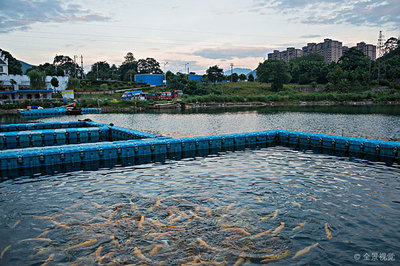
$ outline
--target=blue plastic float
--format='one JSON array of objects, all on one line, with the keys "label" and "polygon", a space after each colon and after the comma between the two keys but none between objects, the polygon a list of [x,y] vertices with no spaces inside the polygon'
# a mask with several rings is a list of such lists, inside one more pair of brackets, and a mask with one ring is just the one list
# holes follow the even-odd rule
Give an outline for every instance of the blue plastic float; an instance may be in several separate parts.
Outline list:
[{"label": "blue plastic float", "polygon": [[59,165],[68,165],[87,162],[94,162],[112,160],[131,159],[147,157],[151,158],[163,155],[169,156],[180,154],[182,159],[185,155],[200,152],[204,155],[220,151],[233,150],[259,146],[263,147],[279,145],[287,145],[300,147],[353,153],[397,160],[399,155],[400,143],[349,137],[281,130],[272,130],[249,133],[231,134],[185,138],[170,138],[126,128],[93,122],[78,121],[70,122],[0,125],[0,170],[5,171]]}]

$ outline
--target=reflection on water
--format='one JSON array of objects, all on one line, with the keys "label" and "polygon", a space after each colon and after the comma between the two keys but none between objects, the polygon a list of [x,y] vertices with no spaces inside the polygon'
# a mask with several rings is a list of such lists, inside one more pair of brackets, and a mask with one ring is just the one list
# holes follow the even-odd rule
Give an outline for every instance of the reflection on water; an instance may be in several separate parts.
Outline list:
[{"label": "reflection on water", "polygon": [[[20,178],[0,183],[0,251],[5,250],[1,264],[7,265],[38,264],[47,260],[63,264],[75,263],[92,265],[96,263],[182,265],[186,263],[202,263],[210,265],[232,265],[236,262],[258,264],[265,260],[284,264],[305,263],[345,265],[356,262],[353,255],[375,252],[389,253],[399,256],[400,234],[396,227],[400,213],[399,186],[400,167],[396,164],[391,165],[359,159],[333,156],[326,154],[316,154],[311,151],[302,152],[285,147],[270,147],[261,149],[222,153],[204,158],[200,157],[159,163],[101,169],[97,171],[81,171],[55,175]],[[306,253],[296,256],[298,252],[307,247]]]},{"label": "reflection on water", "polygon": [[[68,116],[40,119],[40,121],[50,122],[57,121],[68,121],[89,118],[97,122],[112,123],[116,125],[173,137],[180,137],[258,131],[273,129],[284,129],[298,131],[371,138],[396,141],[400,140],[400,108],[384,107],[328,107],[336,111],[332,113],[324,113],[329,109],[325,107],[304,107],[266,108],[252,109],[251,111],[221,112],[221,110],[203,111],[197,113],[193,111],[180,113],[148,113],[126,114],[95,114],[80,116]],[[386,114],[376,114],[365,112],[365,110],[375,111],[377,108]],[[361,114],[353,114],[359,109]]]}]

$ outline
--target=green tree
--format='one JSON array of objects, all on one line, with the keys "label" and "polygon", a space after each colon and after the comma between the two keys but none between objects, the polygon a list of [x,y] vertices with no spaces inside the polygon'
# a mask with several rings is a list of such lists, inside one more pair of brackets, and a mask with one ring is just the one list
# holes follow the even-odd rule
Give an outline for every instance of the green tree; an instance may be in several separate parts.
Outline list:
[{"label": "green tree", "polygon": [[245,74],[240,74],[239,77],[240,82],[241,81],[245,81],[247,78]]},{"label": "green tree", "polygon": [[74,74],[79,73],[83,73],[83,72],[80,66],[74,62],[74,60],[68,56],[61,55],[56,55],[55,58],[54,56],[53,65],[57,67],[57,72],[58,70],[58,69],[62,69],[65,74],[71,76],[77,76]]},{"label": "green tree", "polygon": [[290,71],[292,78],[291,82],[294,83],[305,84],[309,84],[313,82],[324,84],[327,82],[326,76],[329,71],[328,65],[324,61],[324,56],[314,53],[304,56],[295,58],[290,61]]},{"label": "green tree", "polygon": [[57,88],[59,86],[59,82],[57,78],[53,77],[51,80],[51,85],[55,88]]},{"label": "green tree", "polygon": [[28,73],[33,70],[38,70],[46,73],[46,76],[65,76],[64,71],[61,67],[57,67],[54,65],[49,63],[45,63],[35,67],[33,67],[27,70],[27,74]]},{"label": "green tree", "polygon": [[112,71],[109,64],[107,62],[103,61],[98,61],[100,62],[97,62],[91,66],[91,71],[87,74],[87,78],[91,80],[95,80],[99,79],[100,80],[104,80],[111,79],[112,73]]},{"label": "green tree", "polygon": [[8,70],[9,74],[14,75],[22,75],[22,67],[21,63],[8,52],[4,50],[0,49],[1,52],[2,50],[2,54],[8,59]]},{"label": "green tree", "polygon": [[271,88],[274,92],[283,89],[283,84],[287,83],[291,80],[291,76],[289,72],[289,67],[284,61],[280,60],[267,60],[262,63],[260,63],[256,71],[257,71],[258,81],[267,83],[271,82]]},{"label": "green tree", "polygon": [[148,58],[144,59],[140,59],[137,64],[138,73],[141,74],[162,74],[163,72],[160,67],[160,64],[153,58]]},{"label": "green tree", "polygon": [[238,82],[239,78],[239,77],[237,73],[233,73],[228,79],[228,80],[232,80],[232,82]]},{"label": "green tree", "polygon": [[255,79],[253,74],[249,74],[247,79],[248,79],[249,82],[254,82]]},{"label": "green tree", "polygon": [[70,90],[76,90],[80,88],[80,80],[76,78],[71,78],[71,76],[68,80],[67,88]]},{"label": "green tree", "polygon": [[119,67],[118,71],[120,76],[120,80],[123,81],[133,81],[134,77],[138,72],[138,65],[137,61],[132,61],[134,62],[125,62]]},{"label": "green tree", "polygon": [[218,82],[223,80],[224,76],[223,73],[223,69],[219,68],[216,64],[215,66],[212,66],[206,71],[208,80],[214,83]]},{"label": "green tree", "polygon": [[46,76],[45,73],[37,70],[32,70],[34,71],[31,71],[27,74],[30,80],[30,87],[35,90],[37,90],[44,89],[46,86],[45,80]]}]

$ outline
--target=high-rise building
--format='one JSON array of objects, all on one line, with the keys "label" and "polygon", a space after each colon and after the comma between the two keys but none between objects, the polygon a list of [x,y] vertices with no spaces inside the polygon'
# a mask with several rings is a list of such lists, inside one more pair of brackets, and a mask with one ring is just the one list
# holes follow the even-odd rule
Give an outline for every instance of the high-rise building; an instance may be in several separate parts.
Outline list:
[{"label": "high-rise building", "polygon": [[302,50],[294,48],[295,47],[290,47],[285,50],[282,51],[274,50],[273,53],[269,53],[268,55],[268,59],[270,60],[274,59],[278,59],[288,62],[294,58],[302,56],[303,54]]},{"label": "high-rise building", "polygon": [[365,42],[364,42],[357,43],[356,48],[356,49],[361,51],[367,56],[371,58],[369,59],[376,60],[376,46],[371,44],[366,44]]}]

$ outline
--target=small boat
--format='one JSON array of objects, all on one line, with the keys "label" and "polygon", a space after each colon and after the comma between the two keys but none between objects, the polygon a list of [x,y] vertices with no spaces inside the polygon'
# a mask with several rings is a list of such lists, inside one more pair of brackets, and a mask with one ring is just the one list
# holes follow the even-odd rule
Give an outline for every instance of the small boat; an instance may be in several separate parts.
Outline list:
[{"label": "small boat", "polygon": [[66,110],[66,114],[69,115],[78,115],[82,114],[82,110],[81,108],[73,107],[67,107]]}]

